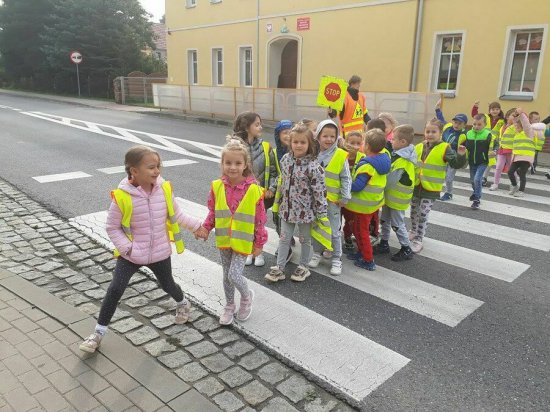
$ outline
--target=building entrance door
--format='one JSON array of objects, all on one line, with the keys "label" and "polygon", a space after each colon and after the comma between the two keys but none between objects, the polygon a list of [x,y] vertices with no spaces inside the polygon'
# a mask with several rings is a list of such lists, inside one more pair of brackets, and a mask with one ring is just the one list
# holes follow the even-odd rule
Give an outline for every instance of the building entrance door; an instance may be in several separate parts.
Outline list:
[{"label": "building entrance door", "polygon": [[284,38],[272,42],[269,47],[270,58],[269,63],[269,88],[297,88],[298,64],[298,41],[293,39]]}]

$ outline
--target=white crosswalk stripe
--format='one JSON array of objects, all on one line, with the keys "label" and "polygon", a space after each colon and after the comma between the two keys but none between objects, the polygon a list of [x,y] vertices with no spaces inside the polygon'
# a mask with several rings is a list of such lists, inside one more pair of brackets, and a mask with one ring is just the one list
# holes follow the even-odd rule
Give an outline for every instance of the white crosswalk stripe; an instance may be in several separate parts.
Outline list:
[{"label": "white crosswalk stripe", "polygon": [[[498,191],[486,192],[485,191],[481,200],[483,204],[485,195],[507,198],[508,199],[518,199],[522,202],[531,202],[546,205],[550,205],[550,198],[546,196],[542,196],[526,193],[524,197],[520,198],[515,198],[509,195],[507,191],[497,190]],[[472,191],[472,188],[470,184],[456,181],[454,181],[454,188]]]},{"label": "white crosswalk stripe", "polygon": [[[544,173],[547,171],[542,169],[537,169],[537,174],[533,175],[529,174],[527,176],[527,187],[532,187],[533,189],[544,190],[550,190],[550,180],[540,173]],[[456,176],[463,178],[470,179],[469,171],[457,170]],[[507,185],[510,183],[506,173],[502,173],[500,183],[502,185]],[[492,178],[494,177],[494,173],[490,172],[488,180],[492,182]]]}]

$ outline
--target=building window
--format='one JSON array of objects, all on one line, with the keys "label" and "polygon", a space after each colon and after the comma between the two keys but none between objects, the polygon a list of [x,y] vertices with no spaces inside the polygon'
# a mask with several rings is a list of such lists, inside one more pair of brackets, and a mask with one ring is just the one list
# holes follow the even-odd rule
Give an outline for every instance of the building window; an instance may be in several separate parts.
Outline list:
[{"label": "building window", "polygon": [[221,48],[212,49],[212,84],[218,86],[223,85],[223,51]]},{"label": "building window", "polygon": [[186,7],[188,8],[195,7],[197,2],[197,0],[186,0]]},{"label": "building window", "polygon": [[533,96],[535,91],[538,78],[540,73],[541,55],[544,31],[540,29],[526,31],[520,30],[511,32],[506,67],[505,65],[504,95]]},{"label": "building window", "polygon": [[221,1],[223,0],[210,0],[210,3],[214,4],[219,3],[223,2]]},{"label": "building window", "polygon": [[250,47],[240,47],[240,82],[241,86],[250,87],[253,85],[253,71],[252,48]]},{"label": "building window", "polygon": [[463,34],[443,34],[437,36],[436,43],[436,56],[434,76],[434,81],[433,90],[445,93],[454,93],[457,89],[457,84],[459,76],[459,69],[462,55],[463,45]]},{"label": "building window", "polygon": [[194,85],[198,84],[198,61],[197,50],[189,50],[188,53],[188,81],[189,85]]}]

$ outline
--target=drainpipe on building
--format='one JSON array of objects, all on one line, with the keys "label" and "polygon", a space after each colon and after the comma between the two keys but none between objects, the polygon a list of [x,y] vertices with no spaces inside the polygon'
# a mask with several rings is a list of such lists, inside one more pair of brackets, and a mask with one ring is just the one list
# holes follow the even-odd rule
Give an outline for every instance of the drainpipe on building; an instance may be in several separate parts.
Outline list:
[{"label": "drainpipe on building", "polygon": [[256,87],[258,88],[260,87],[259,82],[259,77],[260,63],[259,65],[260,50],[259,46],[260,40],[260,0],[257,0],[257,14],[256,21],[257,19],[256,29],[257,33],[256,34]]},{"label": "drainpipe on building", "polygon": [[424,0],[418,0],[417,6],[417,10],[415,31],[415,35],[413,55],[413,59],[409,91],[416,91],[417,87],[418,67],[419,58],[420,44],[422,32],[423,19],[424,7]]}]

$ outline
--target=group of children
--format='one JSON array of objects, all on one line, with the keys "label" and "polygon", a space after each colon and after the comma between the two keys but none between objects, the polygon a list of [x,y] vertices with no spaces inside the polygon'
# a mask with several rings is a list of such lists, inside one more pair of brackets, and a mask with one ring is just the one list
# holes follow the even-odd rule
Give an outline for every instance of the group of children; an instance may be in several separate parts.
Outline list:
[{"label": "group of children", "polygon": [[[259,114],[248,111],[237,116],[233,130],[221,152],[221,177],[212,182],[207,204],[209,212],[205,220],[201,221],[182,212],[175,200],[171,185],[160,176],[161,160],[157,152],[145,146],[132,147],[125,155],[126,177],[113,192],[107,220],[107,232],[115,247],[116,267],[100,311],[95,330],[80,346],[82,351],[95,352],[107,330],[110,321],[132,275],[143,265],[152,270],[162,288],[176,303],[174,323],[181,324],[188,322],[191,305],[172,276],[170,242],[174,241],[178,254],[184,251],[181,228],[189,230],[199,239],[207,240],[211,230],[215,229],[215,243],[220,250],[226,303],[219,319],[221,325],[230,325],[235,318],[243,322],[250,317],[254,296],[243,273],[246,265],[264,266],[263,248],[267,241],[266,210],[272,208],[274,225],[279,236],[277,262],[264,277],[269,283],[285,280],[285,267],[291,258],[296,228],[301,246],[300,263],[289,278],[302,283],[325,257],[331,260],[330,274],[341,275],[343,251],[360,269],[375,270],[374,255],[390,253],[389,240],[392,229],[396,234],[401,248],[390,257],[394,261],[406,261],[421,251],[431,208],[445,186],[443,200],[451,200],[454,171],[469,163],[473,189],[472,208],[479,208],[483,178],[493,152],[496,156],[495,182],[490,190],[498,189],[498,179],[506,165],[512,183],[510,193],[517,196],[524,191],[526,174],[535,157],[535,128],[521,109],[510,110],[503,121],[501,112],[490,106],[490,115],[475,114],[472,130],[466,131],[467,116],[458,113],[448,124],[437,106],[437,118],[426,123],[423,142],[413,145],[414,131],[411,125],[398,125],[391,114],[384,113],[368,122],[366,134],[357,130],[340,137],[338,124],[329,119],[317,123],[306,119],[296,124],[286,120],[279,122],[275,130],[275,149],[261,139],[262,126]],[[411,207],[411,230],[407,230],[404,211]],[[241,296],[238,308],[235,301],[236,288]],[[515,172],[520,176],[520,186],[518,191]]]}]

